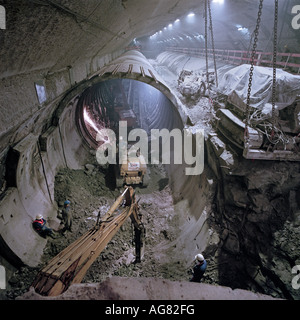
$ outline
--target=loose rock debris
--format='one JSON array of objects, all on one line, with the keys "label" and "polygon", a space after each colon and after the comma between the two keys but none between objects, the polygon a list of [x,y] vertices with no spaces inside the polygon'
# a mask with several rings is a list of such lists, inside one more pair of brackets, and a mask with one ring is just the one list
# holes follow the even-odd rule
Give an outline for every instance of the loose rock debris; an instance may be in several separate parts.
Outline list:
[{"label": "loose rock debris", "polygon": [[[135,249],[133,241],[134,229],[129,218],[124,224],[90,268],[82,282],[87,283],[101,282],[111,276],[134,277],[153,277],[174,280],[189,280],[190,276],[189,272],[190,268],[180,259],[180,254],[174,257],[173,250],[167,250],[168,245],[172,245],[180,233],[179,217],[174,209],[172,194],[168,184],[168,178],[162,165],[151,165],[150,170],[151,180],[147,188],[136,187],[136,196],[140,206],[140,212],[143,216],[143,222],[146,228],[145,249],[144,257],[141,263],[134,263],[135,257]],[[66,198],[71,201],[71,209],[73,217],[72,232],[67,231],[63,235],[58,231],[55,239],[49,238],[43,254],[41,264],[35,268],[25,266],[18,270],[9,281],[9,289],[6,293],[6,299],[13,299],[28,291],[38,271],[60,252],[88,230],[94,226],[99,212],[103,216],[113,203],[120,193],[120,189],[115,188],[112,167],[103,168],[95,164],[86,164],[82,170],[63,169],[58,172],[55,179],[55,200],[60,211]],[[207,282],[212,283],[208,271],[206,277]],[[59,229],[63,228],[62,224]]]}]

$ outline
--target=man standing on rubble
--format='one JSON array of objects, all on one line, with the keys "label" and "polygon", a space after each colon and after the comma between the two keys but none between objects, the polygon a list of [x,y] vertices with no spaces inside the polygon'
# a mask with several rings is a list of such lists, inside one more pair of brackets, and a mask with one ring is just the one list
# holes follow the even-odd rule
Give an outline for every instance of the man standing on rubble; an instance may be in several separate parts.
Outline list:
[{"label": "man standing on rubble", "polygon": [[64,203],[64,206],[62,210],[62,217],[64,225],[64,229],[63,227],[62,232],[63,234],[66,230],[70,230],[68,231],[72,232],[72,228],[71,230],[72,224],[72,214],[70,208],[70,203],[72,203],[68,200],[67,199]]},{"label": "man standing on rubble", "polygon": [[207,267],[207,263],[202,254],[197,254],[195,257],[196,264],[193,269],[193,277],[189,280],[192,282],[201,282],[201,280],[205,272]]}]

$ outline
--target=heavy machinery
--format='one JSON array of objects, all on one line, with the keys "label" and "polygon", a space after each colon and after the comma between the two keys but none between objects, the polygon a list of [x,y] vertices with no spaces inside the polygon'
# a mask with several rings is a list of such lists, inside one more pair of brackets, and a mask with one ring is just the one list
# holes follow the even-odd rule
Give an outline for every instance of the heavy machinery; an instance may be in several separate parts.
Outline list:
[{"label": "heavy machinery", "polygon": [[[140,262],[143,256],[144,245],[143,240],[145,232],[144,226],[142,222],[142,217],[139,211],[138,203],[135,198],[135,193],[132,187],[126,187],[105,215],[101,217],[99,212],[95,226],[88,231],[78,239],[62,251],[49,262],[38,274],[32,285],[36,292],[45,296],[56,296],[67,290],[72,283],[80,283],[84,277],[88,269],[101,253],[109,242],[121,227],[128,217],[130,217],[134,226],[135,234],[135,252],[136,258],[135,262]],[[120,207],[124,208],[120,213],[119,210]]]},{"label": "heavy machinery", "polygon": [[239,148],[243,150],[243,157],[247,159],[291,161],[300,161],[300,93],[299,76],[291,74],[281,69],[277,68],[277,33],[278,11],[278,1],[275,1],[275,10],[273,36],[273,54],[272,69],[257,65],[256,52],[262,8],[263,0],[260,0],[258,15],[254,36],[250,62],[250,70],[248,65],[241,65],[226,71],[227,67],[218,88],[220,94],[227,95],[226,109],[222,108],[216,111],[217,126],[219,131],[232,143]]},{"label": "heavy machinery", "polygon": [[143,155],[137,152],[135,156],[128,157],[125,153],[122,158],[119,162],[120,163],[115,166],[116,184],[118,188],[124,185],[140,185],[144,187],[147,187],[150,179],[149,174],[147,170],[147,166]]},{"label": "heavy machinery", "polygon": [[214,75],[214,71],[210,70],[208,72],[208,79],[209,83],[207,83],[207,79],[206,72],[197,72],[190,70],[183,69],[181,72],[178,79],[178,88],[182,95],[189,98],[193,98],[197,99],[200,97],[205,95],[208,88],[210,88],[214,82],[215,77]]}]

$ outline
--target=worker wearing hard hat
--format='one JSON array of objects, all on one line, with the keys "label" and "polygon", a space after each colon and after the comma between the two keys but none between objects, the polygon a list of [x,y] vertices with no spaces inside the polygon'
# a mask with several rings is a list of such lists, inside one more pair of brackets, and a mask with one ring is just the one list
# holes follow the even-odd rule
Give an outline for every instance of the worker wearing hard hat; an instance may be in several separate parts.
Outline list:
[{"label": "worker wearing hard hat", "polygon": [[35,220],[34,220],[32,224],[35,231],[41,236],[45,238],[47,237],[45,236],[51,236],[49,237],[55,238],[55,237],[54,233],[52,229],[47,227],[46,225],[46,221],[41,214],[37,215]]},{"label": "worker wearing hard hat", "polygon": [[193,277],[189,280],[192,282],[200,282],[205,272],[207,267],[207,263],[202,254],[198,254],[195,256],[195,260],[196,264],[193,269]]},{"label": "worker wearing hard hat", "polygon": [[64,225],[64,227],[62,231],[63,233],[67,230],[70,230],[68,231],[72,232],[72,228],[71,230],[72,224],[72,214],[70,208],[70,203],[72,203],[68,200],[67,199],[64,203],[64,206],[62,210],[62,217]]}]

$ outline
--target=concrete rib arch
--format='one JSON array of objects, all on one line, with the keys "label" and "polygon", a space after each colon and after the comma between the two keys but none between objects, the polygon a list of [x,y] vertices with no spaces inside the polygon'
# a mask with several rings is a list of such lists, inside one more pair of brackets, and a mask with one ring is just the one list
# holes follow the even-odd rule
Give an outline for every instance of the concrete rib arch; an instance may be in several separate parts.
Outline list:
[{"label": "concrete rib arch", "polygon": [[[31,221],[34,220],[36,214],[41,214],[55,225],[60,222],[56,219],[57,205],[54,200],[54,189],[55,175],[61,168],[66,167],[77,169],[83,165],[90,151],[83,142],[82,136],[75,124],[77,105],[81,95],[88,88],[98,83],[112,79],[129,79],[143,82],[161,91],[169,100],[172,107],[170,114],[153,112],[153,117],[160,126],[169,126],[169,118],[175,118],[179,128],[183,128],[187,120],[183,107],[177,98],[160,78],[144,56],[136,51],[128,51],[90,77],[75,86],[65,94],[57,107],[53,106],[51,115],[40,119],[38,124],[42,131],[29,135],[12,148],[18,153],[19,159],[16,165],[16,186],[11,188],[1,203],[1,207],[6,209],[5,222],[0,226],[1,236],[1,241],[9,250],[9,255],[13,254],[23,263],[30,266],[36,266],[40,261],[46,241],[38,236],[31,227]],[[42,142],[41,159],[38,158],[37,141]],[[8,214],[13,210],[13,215]],[[47,192],[46,183],[49,187]],[[42,173],[45,168],[45,174]]]}]

